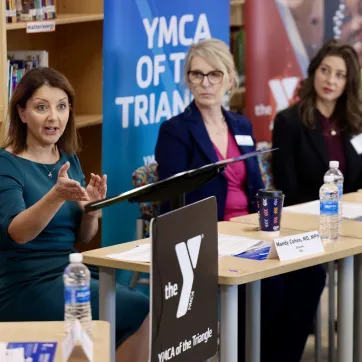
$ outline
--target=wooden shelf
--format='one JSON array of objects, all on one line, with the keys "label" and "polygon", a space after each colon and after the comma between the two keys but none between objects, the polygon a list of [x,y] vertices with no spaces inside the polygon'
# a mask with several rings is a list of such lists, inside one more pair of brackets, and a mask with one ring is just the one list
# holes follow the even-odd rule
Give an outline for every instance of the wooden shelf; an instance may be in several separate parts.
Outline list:
[{"label": "wooden shelf", "polygon": [[90,115],[86,114],[87,115],[76,115],[76,124],[77,128],[90,127],[88,126],[98,125],[102,123],[102,115],[100,114],[94,114]]},{"label": "wooden shelf", "polygon": [[231,0],[230,5],[231,3],[231,6],[239,5],[243,5],[245,4],[245,0]]},{"label": "wooden shelf", "polygon": [[240,87],[236,89],[235,94],[237,96],[243,95],[245,93],[246,89],[245,87]]},{"label": "wooden shelf", "polygon": [[[99,21],[103,20],[104,16],[103,14],[57,14],[57,16],[55,20],[56,25],[70,24],[88,22]],[[26,22],[17,22],[19,23],[7,24],[6,25],[6,30],[26,29]]]},{"label": "wooden shelf", "polygon": [[237,111],[241,112],[243,110],[245,102],[245,96],[246,88],[244,87],[239,87],[235,92],[231,98],[230,101],[230,106],[231,110]]},{"label": "wooden shelf", "polygon": [[243,9],[245,4],[245,0],[231,0],[230,5],[231,5],[230,14],[230,26],[233,27],[238,27],[238,28],[243,26]]}]

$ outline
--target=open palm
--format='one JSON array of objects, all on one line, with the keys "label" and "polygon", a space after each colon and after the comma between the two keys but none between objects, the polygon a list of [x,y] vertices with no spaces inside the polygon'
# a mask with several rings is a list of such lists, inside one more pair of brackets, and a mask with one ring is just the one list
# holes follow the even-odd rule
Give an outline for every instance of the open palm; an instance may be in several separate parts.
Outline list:
[{"label": "open palm", "polygon": [[92,202],[104,199],[106,197],[107,189],[107,175],[104,175],[102,178],[98,175],[91,173],[91,178],[86,188],[86,191],[89,201]]}]

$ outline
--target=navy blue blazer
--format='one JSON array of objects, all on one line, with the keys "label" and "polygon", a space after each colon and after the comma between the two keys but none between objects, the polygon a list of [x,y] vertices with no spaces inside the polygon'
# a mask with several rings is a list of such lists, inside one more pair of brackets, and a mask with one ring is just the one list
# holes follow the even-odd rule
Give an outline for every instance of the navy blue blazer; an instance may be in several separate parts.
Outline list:
[{"label": "navy blue blazer", "polygon": [[[184,112],[166,121],[161,124],[155,151],[155,157],[158,164],[159,176],[161,180],[169,177],[177,173],[201,167],[207,164],[213,163],[218,161],[217,155],[207,131],[200,112],[193,101],[185,110]],[[216,196],[218,211],[218,221],[224,220],[224,214],[228,185],[225,175],[222,173],[217,177],[190,193],[186,194],[186,205],[211,196]],[[256,206],[255,196],[259,189],[264,188],[257,159],[255,156],[244,161],[246,165],[247,173],[247,181],[245,187],[245,191],[247,195],[249,204],[249,212],[253,213],[257,211]],[[249,120],[241,115],[227,111],[222,109],[224,116],[230,130],[234,136],[239,135],[249,135],[253,137],[251,124]],[[242,155],[255,150],[255,146],[238,146]],[[161,207],[161,213],[167,211],[165,207]]]}]

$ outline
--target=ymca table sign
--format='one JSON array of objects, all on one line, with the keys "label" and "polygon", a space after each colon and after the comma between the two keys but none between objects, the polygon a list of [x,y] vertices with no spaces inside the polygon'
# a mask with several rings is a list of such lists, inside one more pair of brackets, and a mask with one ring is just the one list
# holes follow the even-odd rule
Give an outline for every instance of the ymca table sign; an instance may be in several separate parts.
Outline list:
[{"label": "ymca table sign", "polygon": [[212,197],[179,209],[154,219],[151,225],[152,251],[151,284],[151,362],[182,361],[204,361],[217,353],[218,309],[218,263],[217,230],[217,211],[215,198]]}]

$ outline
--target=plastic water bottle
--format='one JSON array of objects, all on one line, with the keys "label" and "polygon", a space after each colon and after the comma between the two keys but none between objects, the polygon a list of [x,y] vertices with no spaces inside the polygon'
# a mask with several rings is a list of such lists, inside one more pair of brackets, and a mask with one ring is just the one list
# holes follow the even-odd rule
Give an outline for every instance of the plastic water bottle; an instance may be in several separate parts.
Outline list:
[{"label": "plastic water bottle", "polygon": [[67,334],[70,330],[74,321],[78,319],[84,330],[90,334],[91,328],[91,322],[92,318],[91,314],[90,293],[90,273],[87,267],[83,263],[82,265],[83,258],[82,254],[74,253],[69,255],[70,263],[65,270],[63,276],[65,291],[64,298],[65,296],[65,311],[64,315],[65,325],[65,331]]},{"label": "plastic water bottle", "polygon": [[342,220],[342,205],[343,189],[344,177],[342,173],[339,169],[339,162],[337,161],[330,161],[329,165],[330,169],[326,172],[325,176],[329,175],[333,175],[334,176],[334,180],[339,191],[339,220]]},{"label": "plastic water bottle", "polygon": [[320,189],[320,236],[323,241],[327,241],[328,240],[332,241],[338,239],[339,225],[338,200],[339,202],[339,192],[334,180],[334,175],[328,175],[324,177],[324,183]]}]

